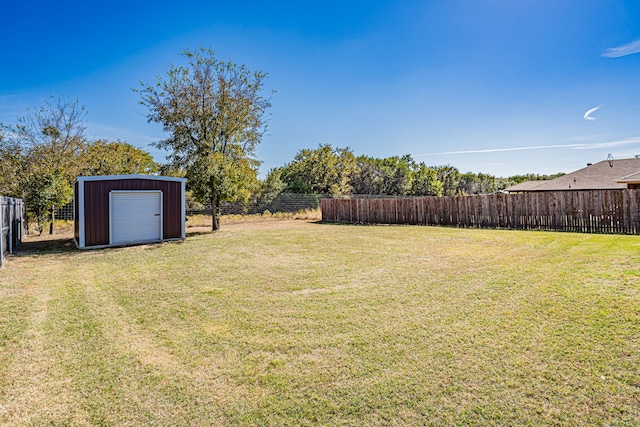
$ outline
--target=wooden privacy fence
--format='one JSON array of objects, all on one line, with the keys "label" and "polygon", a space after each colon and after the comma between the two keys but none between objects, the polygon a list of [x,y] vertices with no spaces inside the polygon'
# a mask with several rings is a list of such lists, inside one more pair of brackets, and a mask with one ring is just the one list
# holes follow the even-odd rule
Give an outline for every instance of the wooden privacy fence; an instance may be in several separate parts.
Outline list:
[{"label": "wooden privacy fence", "polygon": [[466,196],[360,199],[321,199],[322,221],[367,224],[406,224],[485,228],[567,231],[591,233],[626,234],[640,234],[640,189],[572,191]]},{"label": "wooden privacy fence", "polygon": [[23,200],[9,197],[0,196],[0,266],[4,265],[4,258],[7,253],[13,253],[14,248],[21,242],[23,236],[26,235],[26,229],[25,208]]}]

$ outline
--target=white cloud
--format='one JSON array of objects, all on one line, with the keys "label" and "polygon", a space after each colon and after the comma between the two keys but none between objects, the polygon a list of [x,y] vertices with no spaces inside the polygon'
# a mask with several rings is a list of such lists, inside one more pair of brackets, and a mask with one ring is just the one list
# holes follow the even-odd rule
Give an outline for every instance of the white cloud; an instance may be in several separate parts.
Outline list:
[{"label": "white cloud", "polygon": [[607,49],[602,55],[603,57],[610,58],[616,58],[638,53],[640,52],[640,39],[627,44],[617,47]]},{"label": "white cloud", "polygon": [[583,119],[590,121],[595,121],[596,119],[596,118],[591,116],[591,114],[595,112],[601,108],[601,105],[598,106],[590,109],[584,114]]}]

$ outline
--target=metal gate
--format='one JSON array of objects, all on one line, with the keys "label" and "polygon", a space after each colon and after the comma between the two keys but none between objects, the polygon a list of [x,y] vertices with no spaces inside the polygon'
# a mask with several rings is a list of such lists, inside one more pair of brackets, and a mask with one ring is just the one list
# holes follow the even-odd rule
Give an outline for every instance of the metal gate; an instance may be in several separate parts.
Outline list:
[{"label": "metal gate", "polygon": [[9,197],[0,196],[0,226],[1,230],[0,237],[0,266],[4,265],[5,255],[14,253],[14,250],[22,240],[23,236],[26,235],[26,227],[27,223],[25,217],[25,208],[23,200]]}]

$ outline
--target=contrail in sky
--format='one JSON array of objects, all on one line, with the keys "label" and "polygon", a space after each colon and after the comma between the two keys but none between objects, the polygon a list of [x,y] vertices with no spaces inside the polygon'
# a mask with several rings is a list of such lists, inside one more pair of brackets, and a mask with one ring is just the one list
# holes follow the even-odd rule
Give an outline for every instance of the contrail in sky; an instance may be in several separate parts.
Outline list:
[{"label": "contrail in sky", "polygon": [[501,148],[482,149],[470,150],[453,151],[445,152],[423,154],[420,156],[452,155],[455,154],[470,154],[483,153],[504,152],[517,151],[534,150],[554,148],[576,148],[584,146],[588,144],[564,144],[560,145],[531,146],[523,147]]},{"label": "contrail in sky", "polygon": [[583,118],[586,120],[590,121],[594,121],[597,119],[595,118],[590,115],[601,108],[601,105],[598,106],[590,109],[584,114]]},{"label": "contrail in sky", "polygon": [[638,53],[640,52],[640,39],[627,44],[617,47],[607,49],[602,55],[603,57],[612,58],[616,58]]},{"label": "contrail in sky", "polygon": [[554,149],[564,148],[583,149],[591,149],[604,148],[616,146],[636,144],[640,144],[640,137],[634,137],[617,141],[613,141],[596,143],[580,143],[568,144],[548,145],[532,146],[503,148],[497,148],[453,151],[423,154],[416,155],[416,157],[420,157],[444,155],[469,154],[488,153],[502,152],[521,151],[533,150]]}]

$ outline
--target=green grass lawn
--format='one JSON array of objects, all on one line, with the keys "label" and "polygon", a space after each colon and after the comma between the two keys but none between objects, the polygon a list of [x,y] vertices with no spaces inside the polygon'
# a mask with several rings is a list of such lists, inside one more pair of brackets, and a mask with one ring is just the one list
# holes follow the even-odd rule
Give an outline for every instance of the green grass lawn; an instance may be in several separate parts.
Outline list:
[{"label": "green grass lawn", "polygon": [[640,237],[419,227],[352,226],[286,221],[230,226],[217,233],[194,235],[183,242],[82,252],[56,246],[22,247],[30,252],[12,258],[0,274],[0,425],[257,425],[534,425],[640,425]]}]

